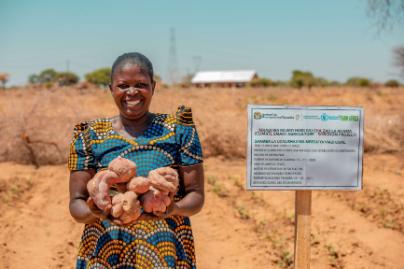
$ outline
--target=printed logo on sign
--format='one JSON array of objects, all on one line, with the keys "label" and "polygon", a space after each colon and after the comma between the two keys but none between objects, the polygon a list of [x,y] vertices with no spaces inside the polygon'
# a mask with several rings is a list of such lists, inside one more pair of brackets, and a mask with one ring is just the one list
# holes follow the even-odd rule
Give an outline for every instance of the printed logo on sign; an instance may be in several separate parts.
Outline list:
[{"label": "printed logo on sign", "polygon": [[263,116],[261,112],[260,112],[254,112],[254,119],[258,119],[256,120],[261,119],[263,118]]},{"label": "printed logo on sign", "polygon": [[359,116],[353,115],[340,115],[336,116],[332,115],[329,115],[325,113],[323,113],[322,115],[321,113],[320,119],[323,121],[333,120],[348,121],[359,121]]}]

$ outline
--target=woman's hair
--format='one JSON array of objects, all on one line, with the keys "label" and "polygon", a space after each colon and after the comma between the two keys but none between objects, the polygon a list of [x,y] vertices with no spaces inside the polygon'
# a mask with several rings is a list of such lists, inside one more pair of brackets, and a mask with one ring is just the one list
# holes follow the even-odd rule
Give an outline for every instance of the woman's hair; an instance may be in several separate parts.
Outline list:
[{"label": "woman's hair", "polygon": [[142,70],[146,71],[150,77],[151,80],[154,81],[154,76],[153,67],[151,62],[147,57],[140,53],[136,52],[130,52],[132,53],[127,53],[123,54],[116,59],[112,66],[111,75],[111,84],[112,82],[113,76],[116,71],[120,69],[125,65],[127,64],[131,64],[139,66]]}]

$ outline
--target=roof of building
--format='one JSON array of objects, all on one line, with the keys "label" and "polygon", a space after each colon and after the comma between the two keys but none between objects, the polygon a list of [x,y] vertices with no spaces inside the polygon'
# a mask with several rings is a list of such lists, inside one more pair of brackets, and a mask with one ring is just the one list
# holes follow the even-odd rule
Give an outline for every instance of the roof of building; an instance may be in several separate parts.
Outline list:
[{"label": "roof of building", "polygon": [[227,83],[231,82],[240,83],[248,82],[252,80],[256,74],[256,71],[252,70],[240,70],[236,71],[205,71],[197,72],[194,76],[191,81],[193,83]]}]

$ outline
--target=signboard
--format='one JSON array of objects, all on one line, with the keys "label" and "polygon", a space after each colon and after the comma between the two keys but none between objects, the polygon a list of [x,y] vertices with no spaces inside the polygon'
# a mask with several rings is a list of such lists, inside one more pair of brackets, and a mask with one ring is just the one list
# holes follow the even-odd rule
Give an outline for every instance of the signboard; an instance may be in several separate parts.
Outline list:
[{"label": "signboard", "polygon": [[247,165],[247,189],[300,190],[338,189],[351,190],[362,190],[363,125],[363,109],[358,107],[320,107],[270,106],[248,105],[248,142]]}]

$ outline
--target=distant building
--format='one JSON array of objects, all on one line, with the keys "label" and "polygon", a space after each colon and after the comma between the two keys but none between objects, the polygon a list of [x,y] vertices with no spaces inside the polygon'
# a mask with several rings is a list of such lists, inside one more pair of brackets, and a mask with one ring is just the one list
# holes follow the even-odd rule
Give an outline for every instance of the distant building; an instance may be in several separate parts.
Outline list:
[{"label": "distant building", "polygon": [[213,86],[226,87],[244,87],[247,83],[251,82],[255,78],[257,78],[257,73],[253,70],[239,70],[237,71],[205,71],[197,72],[194,76],[191,81],[192,84],[198,87],[209,87]]}]

